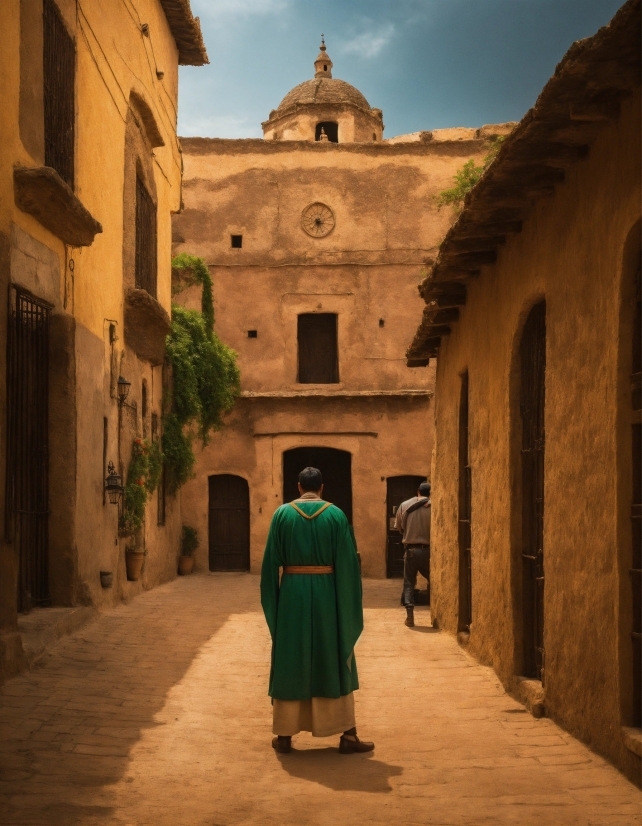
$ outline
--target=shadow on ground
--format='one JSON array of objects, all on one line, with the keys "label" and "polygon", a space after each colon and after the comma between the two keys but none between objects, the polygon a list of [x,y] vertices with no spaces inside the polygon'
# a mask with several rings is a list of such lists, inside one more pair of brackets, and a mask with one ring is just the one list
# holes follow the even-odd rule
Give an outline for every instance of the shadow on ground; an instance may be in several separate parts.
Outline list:
[{"label": "shadow on ground", "polygon": [[323,785],[335,791],[356,791],[374,793],[388,793],[393,791],[388,779],[401,775],[403,771],[402,767],[385,763],[377,760],[371,755],[341,755],[336,748],[327,748],[298,750],[295,747],[289,755],[277,755],[284,771],[294,777]]}]

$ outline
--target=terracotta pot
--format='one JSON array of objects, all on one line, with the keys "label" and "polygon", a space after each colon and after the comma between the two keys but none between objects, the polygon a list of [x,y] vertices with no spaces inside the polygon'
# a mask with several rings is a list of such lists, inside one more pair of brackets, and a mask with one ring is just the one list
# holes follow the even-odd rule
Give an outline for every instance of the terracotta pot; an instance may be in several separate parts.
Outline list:
[{"label": "terracotta pot", "polygon": [[127,579],[130,581],[137,581],[140,576],[145,556],[144,552],[130,551],[126,553],[126,561]]},{"label": "terracotta pot", "polygon": [[194,561],[194,557],[181,555],[178,561],[178,573],[181,575],[186,575],[191,573],[193,569]]}]

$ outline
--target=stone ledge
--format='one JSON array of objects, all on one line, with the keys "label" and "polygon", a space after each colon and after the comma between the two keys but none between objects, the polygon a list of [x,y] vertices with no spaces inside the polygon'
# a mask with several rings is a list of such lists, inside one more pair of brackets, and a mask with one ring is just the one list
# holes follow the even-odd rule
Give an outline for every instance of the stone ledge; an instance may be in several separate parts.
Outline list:
[{"label": "stone ledge", "polygon": [[27,665],[30,668],[46,651],[55,642],[79,629],[99,614],[96,609],[88,606],[68,607],[35,608],[26,615],[18,615],[18,628]]},{"label": "stone ledge", "polygon": [[16,205],[23,211],[29,214],[66,244],[75,247],[88,246],[92,244],[96,234],[102,232],[102,226],[89,212],[67,184],[53,168],[44,166],[35,168],[19,167],[14,168],[14,197]]},{"label": "stone ledge", "polygon": [[170,331],[171,325],[170,317],[162,305],[145,290],[139,289],[128,289],[125,296],[125,340],[127,345],[133,349],[140,358],[153,364],[161,364],[165,356],[165,339]]},{"label": "stone ledge", "polygon": [[412,397],[431,398],[435,394],[430,390],[354,390],[337,390],[316,389],[312,390],[274,391],[242,391],[240,397],[244,399],[291,398],[365,398],[388,397]]},{"label": "stone ledge", "polygon": [[622,726],[622,731],[625,747],[638,756],[642,758],[642,728],[626,727]]}]

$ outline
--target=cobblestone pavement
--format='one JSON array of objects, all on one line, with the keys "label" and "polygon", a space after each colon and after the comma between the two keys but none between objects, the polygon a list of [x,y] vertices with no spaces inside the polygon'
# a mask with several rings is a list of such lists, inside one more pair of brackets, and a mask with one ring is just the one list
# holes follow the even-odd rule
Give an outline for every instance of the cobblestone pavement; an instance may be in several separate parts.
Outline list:
[{"label": "cobblestone pavement", "polygon": [[535,720],[504,692],[493,673],[468,657],[451,637],[428,628],[428,609],[417,609],[418,628],[412,631],[403,626],[404,611],[398,605],[400,582],[365,581],[366,630],[357,650],[362,689],[356,694],[359,733],[376,741],[375,754],[342,756],[336,750],[337,738],[317,740],[304,733],[295,738],[296,752],[278,756],[271,747],[271,709],[266,693],[269,662],[269,638],[260,612],[257,576],[228,574],[186,577],[142,595],[130,604],[104,614],[76,634],[58,643],[30,673],[8,682],[0,692],[0,822],[5,826],[264,826],[431,824],[435,826],[631,826],[642,823],[642,794],[618,772],[547,719]]}]

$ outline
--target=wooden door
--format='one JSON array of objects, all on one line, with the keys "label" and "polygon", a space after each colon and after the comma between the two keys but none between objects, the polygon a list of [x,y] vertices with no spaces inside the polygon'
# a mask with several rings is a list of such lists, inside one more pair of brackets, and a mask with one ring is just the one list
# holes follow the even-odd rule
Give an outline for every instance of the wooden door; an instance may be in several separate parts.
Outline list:
[{"label": "wooden door", "polygon": [[209,567],[211,571],[249,571],[250,562],[249,488],[246,479],[230,474],[222,474],[209,477]]},{"label": "wooden door", "polygon": [[388,578],[403,578],[404,563],[403,559],[404,551],[401,534],[394,530],[396,511],[401,503],[416,496],[419,484],[426,481],[426,477],[422,476],[404,475],[406,476],[388,477],[387,482],[387,539],[386,574]]}]

